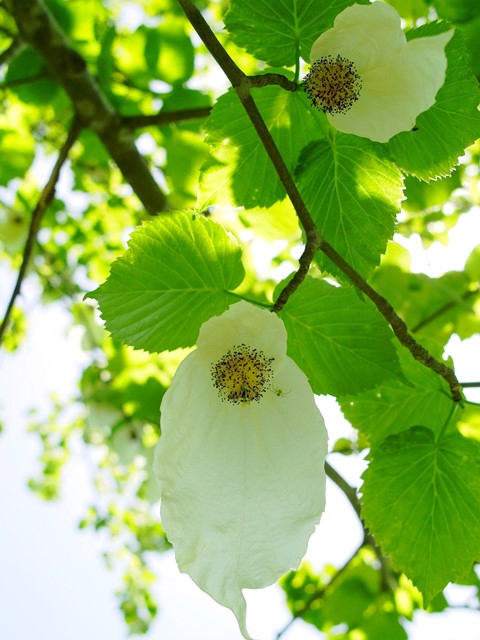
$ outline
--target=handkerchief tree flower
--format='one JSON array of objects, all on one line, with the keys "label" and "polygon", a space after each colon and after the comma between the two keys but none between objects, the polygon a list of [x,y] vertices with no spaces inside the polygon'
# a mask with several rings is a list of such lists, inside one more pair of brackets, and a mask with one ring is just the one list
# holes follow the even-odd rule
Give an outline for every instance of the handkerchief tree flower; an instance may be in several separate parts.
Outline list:
[{"label": "handkerchief tree flower", "polygon": [[246,626],[246,606],[242,589],[264,587],[271,584],[290,569],[298,565],[325,506],[325,478],[324,461],[327,451],[327,436],[323,420],[306,376],[286,353],[286,332],[283,322],[273,313],[243,301],[234,304],[220,316],[213,317],[201,327],[196,349],[181,363],[161,404],[161,437],[156,449],[155,470],[161,489],[161,513],[163,526],[174,547],[179,568],[190,575],[200,588],[234,612],[244,637],[249,638]]},{"label": "handkerchief tree flower", "polygon": [[306,92],[314,105],[325,112],[329,121],[337,130],[368,138],[380,142],[386,142],[399,132],[412,130],[419,114],[430,108],[435,102],[435,96],[444,82],[447,65],[445,47],[453,35],[453,29],[434,36],[419,38],[408,41],[401,27],[400,17],[392,7],[379,1],[369,5],[355,4],[347,8],[336,17],[333,27],[320,35],[311,47],[310,60],[312,65],[304,80]]}]

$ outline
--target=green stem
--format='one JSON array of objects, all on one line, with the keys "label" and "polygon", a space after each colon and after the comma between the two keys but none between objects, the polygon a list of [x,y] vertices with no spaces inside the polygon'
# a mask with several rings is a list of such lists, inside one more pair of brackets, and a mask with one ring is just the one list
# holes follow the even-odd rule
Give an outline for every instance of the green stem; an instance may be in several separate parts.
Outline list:
[{"label": "green stem", "polygon": [[441,440],[444,433],[446,429],[450,423],[458,407],[458,404],[453,403],[451,407],[450,411],[447,417],[437,438],[437,443]]},{"label": "green stem", "polygon": [[232,296],[238,299],[249,303],[253,305],[259,306],[269,310],[270,311],[272,311],[272,305],[269,303],[265,303],[257,300],[253,300],[246,297],[240,294],[229,291],[224,291],[230,296]]}]

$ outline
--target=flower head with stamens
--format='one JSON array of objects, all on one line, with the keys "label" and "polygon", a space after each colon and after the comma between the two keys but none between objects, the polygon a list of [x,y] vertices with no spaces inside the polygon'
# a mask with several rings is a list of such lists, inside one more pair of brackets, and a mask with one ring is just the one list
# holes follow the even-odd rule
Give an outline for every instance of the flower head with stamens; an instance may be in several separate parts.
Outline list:
[{"label": "flower head with stamens", "polygon": [[326,430],[306,376],[286,354],[286,332],[282,321],[273,313],[242,301],[233,305],[220,316],[213,317],[201,327],[196,349],[181,363],[162,402],[161,411],[162,434],[156,449],[155,470],[160,484],[162,524],[174,547],[178,566],[218,602],[234,611],[244,638],[249,638],[246,626],[246,607],[242,589],[268,586],[301,561],[310,536],[319,520],[325,504],[325,480],[324,461],[327,450]]},{"label": "flower head with stamens", "polygon": [[400,17],[392,7],[378,0],[372,4],[364,5],[355,4],[347,8],[336,17],[333,27],[322,34],[313,44],[310,56],[312,65],[304,80],[305,89],[313,105],[325,112],[330,123],[339,131],[369,138],[374,141],[385,142],[398,133],[412,129],[419,114],[430,108],[435,102],[435,96],[444,82],[447,65],[445,47],[453,35],[453,29],[434,36],[413,39],[408,42],[401,27]]}]

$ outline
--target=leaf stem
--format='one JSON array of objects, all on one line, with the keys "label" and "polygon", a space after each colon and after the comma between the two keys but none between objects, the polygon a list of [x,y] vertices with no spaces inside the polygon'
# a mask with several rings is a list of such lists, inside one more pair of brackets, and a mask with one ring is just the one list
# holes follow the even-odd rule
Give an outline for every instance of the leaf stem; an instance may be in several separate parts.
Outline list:
[{"label": "leaf stem", "polygon": [[461,388],[453,371],[443,363],[437,360],[411,336],[405,323],[396,313],[390,303],[372,288],[342,257],[320,234],[302,198],[293,178],[250,93],[251,79],[242,72],[221,44],[192,0],[178,0],[185,14],[200,37],[231,83],[262,143],[294,207],[306,235],[306,244],[300,267],[294,277],[285,287],[289,287],[287,292],[282,291],[274,307],[277,311],[281,309],[308,273],[308,267],[315,253],[319,249],[347,276],[349,280],[373,302],[381,314],[386,318],[398,339],[410,352],[414,358],[444,378],[448,382],[454,402],[459,402],[462,398]]},{"label": "leaf stem", "polygon": [[235,293],[230,291],[226,291],[224,292],[230,296],[234,296],[240,300],[247,302],[253,305],[259,306],[269,310],[270,312],[272,309],[272,305],[269,303],[259,301],[250,299],[240,294]]},{"label": "leaf stem", "polygon": [[437,438],[437,442],[440,441],[446,429],[450,423],[458,407],[458,404],[453,403],[451,407],[448,415],[439,433]]},{"label": "leaf stem", "polygon": [[16,299],[20,292],[22,283],[27,271],[28,264],[33,252],[42,217],[54,198],[56,186],[62,168],[74,143],[78,137],[81,130],[81,126],[79,120],[74,118],[66,140],[59,153],[58,157],[51,174],[40,196],[32,215],[27,238],[23,254],[22,263],[20,267],[15,286],[11,296],[2,322],[0,326],[0,345],[6,331]]}]

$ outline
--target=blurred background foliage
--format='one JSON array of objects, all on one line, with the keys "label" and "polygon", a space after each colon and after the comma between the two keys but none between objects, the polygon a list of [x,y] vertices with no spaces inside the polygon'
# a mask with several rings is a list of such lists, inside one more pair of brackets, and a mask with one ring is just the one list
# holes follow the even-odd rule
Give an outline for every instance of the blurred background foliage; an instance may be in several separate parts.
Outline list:
[{"label": "blurred background foliage", "polygon": [[[71,325],[81,327],[86,358],[77,393],[68,407],[52,398],[52,410],[47,419],[32,412],[28,427],[43,444],[39,473],[29,481],[31,489],[43,500],[61,499],[63,467],[69,462],[71,437],[77,433],[92,452],[93,472],[99,500],[91,505],[78,527],[109,531],[110,542],[104,556],[108,565],[121,565],[124,577],[118,589],[119,604],[131,633],[145,633],[158,609],[150,590],[155,577],[149,569],[148,554],[170,548],[158,520],[158,490],[151,472],[153,448],[159,436],[159,405],[184,351],[151,356],[114,342],[103,329],[95,308],[82,298],[107,277],[110,263],[124,251],[130,231],[149,217],[92,129],[83,129],[74,146],[62,178],[62,188],[44,215],[26,277],[38,284],[43,306],[59,302],[71,315]],[[208,110],[228,85],[174,0],[45,0],[45,5],[82,58],[99,91],[134,134],[139,149],[159,185],[167,193],[171,208],[195,207],[200,168],[210,157],[202,129]],[[73,121],[74,105],[39,53],[21,39],[11,14],[0,3],[0,137],[2,152],[0,167],[0,260],[12,270],[19,269],[32,215],[42,190],[45,167],[51,167]],[[411,619],[421,597],[409,581],[383,565],[368,543],[341,574],[328,565],[318,574],[306,564],[281,581],[293,616],[300,616],[331,638],[394,640],[407,637],[400,620]],[[393,242],[371,283],[386,296],[414,332],[444,346],[454,333],[465,339],[480,331],[480,247],[470,255],[464,271],[447,273],[437,278],[410,272],[408,252]],[[268,209],[210,210],[244,245],[247,276],[244,286],[251,296],[270,293],[297,256],[302,236],[290,206],[283,201]],[[480,205],[479,173],[480,145],[473,145],[450,176],[427,183],[410,176],[405,179],[405,199],[397,230],[404,237],[417,233],[426,248],[435,242],[447,243],[447,234],[472,207]],[[480,5],[477,0],[389,0],[410,27],[433,15],[450,20],[464,33],[474,74],[480,75]],[[260,72],[262,65],[232,42],[222,27],[228,1],[198,1],[226,49],[246,73]],[[12,352],[21,347],[30,322],[19,297],[2,346]],[[364,437],[335,443],[336,455],[356,455],[369,445]],[[203,108],[202,117],[174,117],[166,124],[156,116]],[[466,426],[479,434],[479,413],[472,408]],[[430,609],[438,611],[449,606],[445,596],[437,598]],[[269,257],[267,264],[258,262],[259,245]],[[478,591],[480,581],[472,572],[471,583]]]}]

